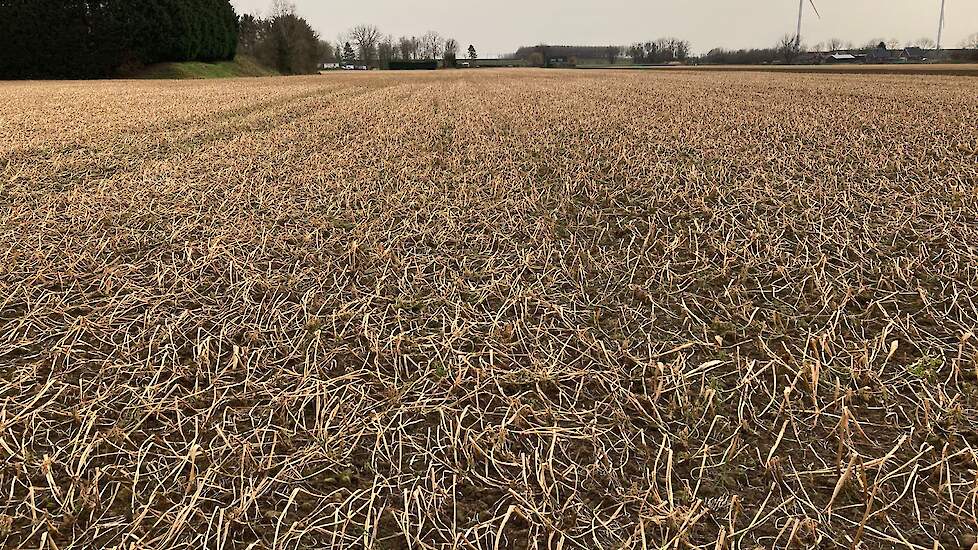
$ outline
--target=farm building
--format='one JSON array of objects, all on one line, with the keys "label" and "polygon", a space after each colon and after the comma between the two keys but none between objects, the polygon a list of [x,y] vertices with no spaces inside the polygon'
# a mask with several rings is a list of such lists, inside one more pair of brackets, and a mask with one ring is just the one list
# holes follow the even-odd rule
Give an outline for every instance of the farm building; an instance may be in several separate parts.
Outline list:
[{"label": "farm building", "polygon": [[878,64],[881,63],[889,63],[898,62],[900,59],[900,50],[892,50],[885,48],[874,48],[866,52],[866,62]]},{"label": "farm building", "polygon": [[899,57],[901,61],[908,62],[918,62],[925,61],[929,56],[930,51],[917,47],[906,47],[901,53]]},{"label": "farm building", "polygon": [[824,58],[824,62],[830,64],[838,64],[857,63],[861,60],[854,55],[849,53],[833,53]]}]

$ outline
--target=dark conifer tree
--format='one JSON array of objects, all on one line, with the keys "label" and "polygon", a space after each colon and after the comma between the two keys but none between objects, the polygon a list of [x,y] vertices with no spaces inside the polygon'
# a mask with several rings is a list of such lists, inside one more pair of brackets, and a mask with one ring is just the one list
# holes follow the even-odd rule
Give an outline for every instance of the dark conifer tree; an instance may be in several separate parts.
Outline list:
[{"label": "dark conifer tree", "polygon": [[169,61],[212,60],[233,59],[237,49],[238,18],[229,0],[0,0],[0,78],[95,78],[109,76],[125,67]]}]

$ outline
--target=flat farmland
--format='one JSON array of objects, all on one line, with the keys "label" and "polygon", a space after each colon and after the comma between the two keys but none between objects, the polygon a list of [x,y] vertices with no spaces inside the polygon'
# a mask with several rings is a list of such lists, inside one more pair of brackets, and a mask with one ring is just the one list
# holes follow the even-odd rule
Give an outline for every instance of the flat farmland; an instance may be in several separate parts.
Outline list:
[{"label": "flat farmland", "polygon": [[649,71],[552,71],[517,69],[202,81],[1,83],[0,102],[0,546],[6,548],[246,549],[757,548],[971,549],[978,530],[978,79],[948,76]]}]

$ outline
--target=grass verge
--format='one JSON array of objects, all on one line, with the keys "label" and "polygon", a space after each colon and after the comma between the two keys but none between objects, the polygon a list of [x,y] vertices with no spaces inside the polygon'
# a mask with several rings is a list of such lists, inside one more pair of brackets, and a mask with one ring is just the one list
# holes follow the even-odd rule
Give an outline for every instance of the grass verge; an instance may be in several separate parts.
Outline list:
[{"label": "grass verge", "polygon": [[252,57],[239,55],[232,61],[226,61],[214,63],[196,62],[160,63],[146,67],[131,76],[132,78],[153,79],[206,79],[275,76],[279,73],[262,65]]}]

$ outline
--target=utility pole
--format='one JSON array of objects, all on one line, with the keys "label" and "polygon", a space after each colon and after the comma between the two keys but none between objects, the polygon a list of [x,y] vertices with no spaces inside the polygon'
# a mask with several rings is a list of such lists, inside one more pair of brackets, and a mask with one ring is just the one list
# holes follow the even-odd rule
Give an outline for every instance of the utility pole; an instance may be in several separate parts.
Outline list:
[{"label": "utility pole", "polygon": [[945,0],[942,0],[941,5],[940,17],[938,34],[937,39],[937,50],[940,51],[941,49],[942,37],[942,33],[944,24],[945,14]]}]

